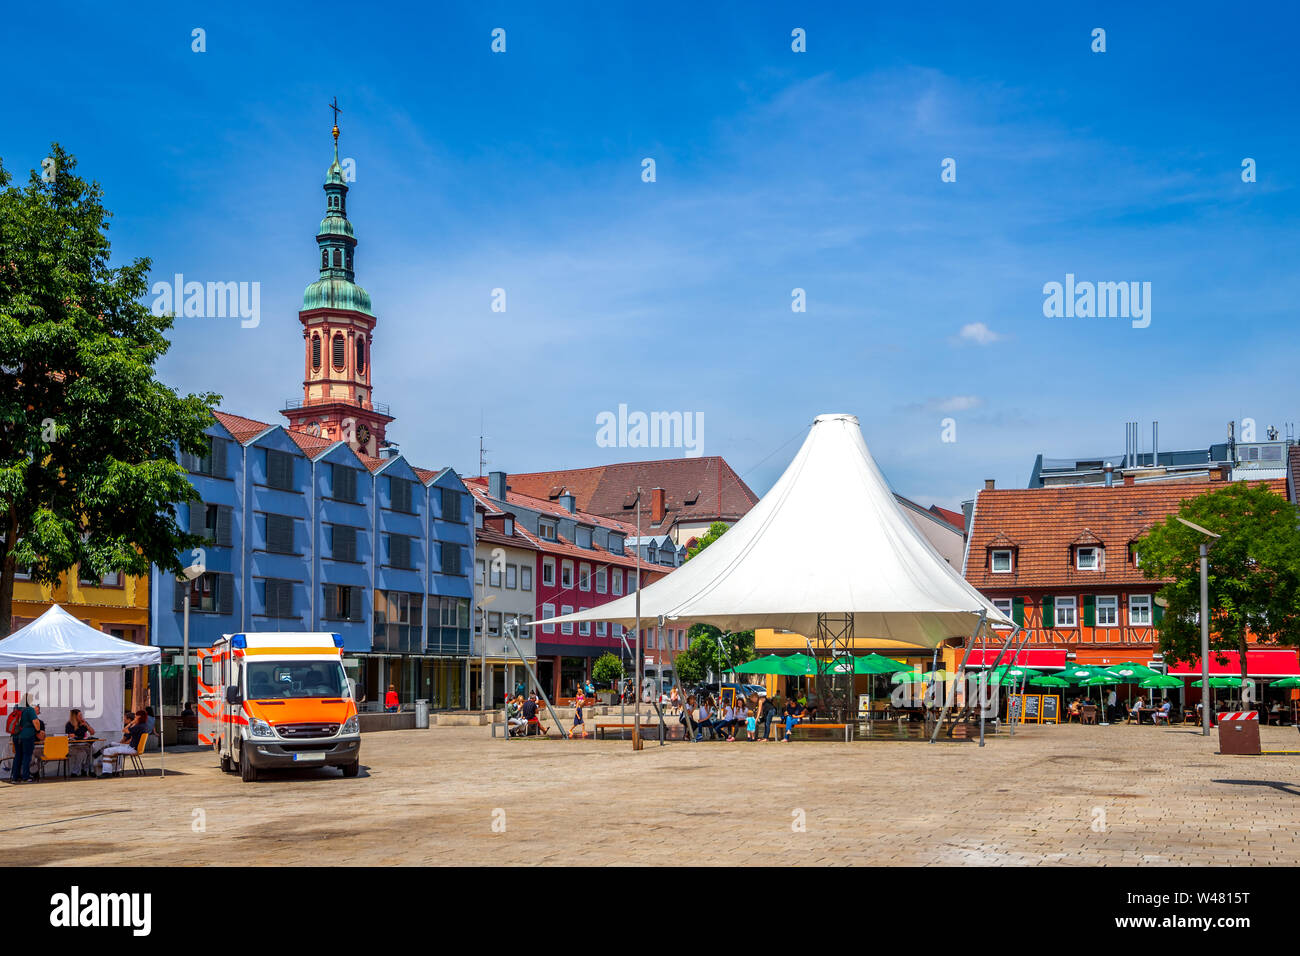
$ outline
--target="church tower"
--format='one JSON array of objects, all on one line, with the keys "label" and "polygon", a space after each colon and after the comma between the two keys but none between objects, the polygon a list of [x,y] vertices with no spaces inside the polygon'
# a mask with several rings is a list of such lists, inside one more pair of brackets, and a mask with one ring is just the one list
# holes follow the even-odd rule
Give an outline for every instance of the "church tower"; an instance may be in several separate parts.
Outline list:
[{"label": "church tower", "polygon": [[348,442],[355,450],[378,458],[384,445],[386,427],[393,420],[386,405],[375,405],[371,393],[371,360],[375,322],[369,294],[354,282],[354,251],[357,243],[346,210],[347,187],[338,158],[338,127],[335,106],[334,159],[327,171],[325,184],[326,212],[316,236],[320,254],[319,278],[305,289],[299,319],[303,327],[305,366],[302,402],[290,401],[282,412],[292,429]]}]

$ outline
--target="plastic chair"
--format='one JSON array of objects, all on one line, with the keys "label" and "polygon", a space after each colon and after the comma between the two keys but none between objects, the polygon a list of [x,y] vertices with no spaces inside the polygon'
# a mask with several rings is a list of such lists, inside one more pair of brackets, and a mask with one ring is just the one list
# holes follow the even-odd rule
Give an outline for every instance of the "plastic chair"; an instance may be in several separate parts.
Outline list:
[{"label": "plastic chair", "polygon": [[51,763],[62,763],[64,776],[67,777],[67,765],[69,754],[69,737],[61,735],[47,735],[44,741],[43,752],[41,758],[41,775],[44,776],[44,767]]},{"label": "plastic chair", "polygon": [[142,755],[145,751],[149,734],[147,733],[141,735],[136,752],[128,755],[131,761],[133,771],[138,775],[144,775],[145,770],[142,759]]}]

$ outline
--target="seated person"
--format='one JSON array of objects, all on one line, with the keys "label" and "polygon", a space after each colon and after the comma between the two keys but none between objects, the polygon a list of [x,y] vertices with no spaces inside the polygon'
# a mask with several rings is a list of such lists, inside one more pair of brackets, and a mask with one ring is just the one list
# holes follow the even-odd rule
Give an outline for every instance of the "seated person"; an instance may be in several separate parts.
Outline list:
[{"label": "seated person", "polygon": [[1152,715],[1153,723],[1157,724],[1161,722],[1168,724],[1171,716],[1172,705],[1170,701],[1166,700],[1158,710],[1154,711]]},{"label": "seated person", "polygon": [[[75,777],[90,772],[96,745],[102,749],[103,744],[93,745],[86,747],[69,747],[68,772]],[[95,732],[93,726],[85,721],[79,709],[72,709],[64,732],[71,740],[83,741],[93,737]]]},{"label": "seated person", "polygon": [[539,719],[538,705],[535,695],[531,695],[528,700],[523,703],[522,712],[527,729],[527,734],[537,733],[545,735],[546,729]]},{"label": "seated person", "polygon": [[131,725],[127,728],[121,741],[104,749],[101,755],[103,759],[103,773],[112,773],[116,762],[115,757],[138,753],[140,740],[146,733],[147,720],[148,714],[143,710],[138,710]]}]

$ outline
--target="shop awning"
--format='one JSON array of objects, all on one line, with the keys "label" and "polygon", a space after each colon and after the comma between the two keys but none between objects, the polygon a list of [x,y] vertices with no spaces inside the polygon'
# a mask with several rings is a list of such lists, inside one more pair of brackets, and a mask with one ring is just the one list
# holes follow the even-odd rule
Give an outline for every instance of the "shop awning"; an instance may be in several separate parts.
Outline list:
[{"label": "shop awning", "polygon": [[1010,664],[1048,671],[1063,669],[1067,663],[1067,649],[1022,649],[1012,657],[1012,653],[1008,650],[998,663],[998,648],[972,649],[967,666],[974,667],[992,666],[996,663],[1003,665]]},{"label": "shop awning", "polygon": [[[1277,678],[1300,675],[1300,657],[1295,649],[1258,649],[1246,651],[1247,675],[1252,678]],[[1210,676],[1241,676],[1240,652],[1211,652],[1209,663]],[[1199,658],[1192,661],[1171,666],[1168,674],[1179,677],[1200,677],[1202,672]]]}]

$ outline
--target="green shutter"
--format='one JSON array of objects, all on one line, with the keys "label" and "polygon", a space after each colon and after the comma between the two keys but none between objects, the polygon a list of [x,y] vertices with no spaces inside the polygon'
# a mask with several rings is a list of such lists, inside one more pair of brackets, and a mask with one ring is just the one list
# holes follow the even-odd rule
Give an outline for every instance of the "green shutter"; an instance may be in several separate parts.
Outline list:
[{"label": "green shutter", "polygon": [[1054,601],[1053,597],[1047,596],[1042,599],[1042,620],[1041,627],[1045,629],[1055,628]]},{"label": "green shutter", "polygon": [[1025,620],[1025,601],[1023,597],[1016,597],[1012,599],[1012,620],[1019,626],[1023,627]]},{"label": "green shutter", "polygon": [[1084,595],[1083,600],[1083,622],[1086,627],[1096,627],[1095,596],[1091,595]]},{"label": "green shutter", "polygon": [[1153,600],[1153,620],[1156,626],[1158,627],[1163,619],[1164,607],[1157,603],[1154,603],[1154,597]]}]

